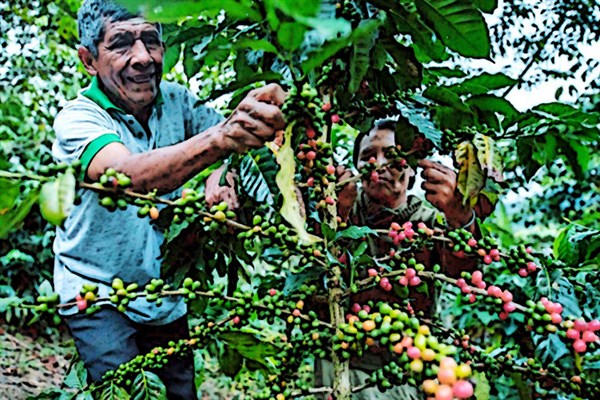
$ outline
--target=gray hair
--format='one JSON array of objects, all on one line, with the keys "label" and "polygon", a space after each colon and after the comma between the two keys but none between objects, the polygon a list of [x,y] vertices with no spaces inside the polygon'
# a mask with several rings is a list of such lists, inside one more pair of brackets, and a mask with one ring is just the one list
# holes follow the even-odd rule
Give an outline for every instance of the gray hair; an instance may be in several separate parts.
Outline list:
[{"label": "gray hair", "polygon": [[[98,57],[98,44],[103,40],[105,32],[105,22],[117,22],[131,19],[142,16],[139,14],[133,14],[123,7],[110,0],[85,0],[79,9],[77,21],[80,45],[87,48],[91,52],[94,57]],[[162,31],[160,24],[156,24],[160,34]]]}]

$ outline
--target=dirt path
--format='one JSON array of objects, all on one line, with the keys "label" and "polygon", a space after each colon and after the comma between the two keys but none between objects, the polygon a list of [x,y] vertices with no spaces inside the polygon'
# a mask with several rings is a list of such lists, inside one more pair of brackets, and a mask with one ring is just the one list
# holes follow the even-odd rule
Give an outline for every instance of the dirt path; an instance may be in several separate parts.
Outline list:
[{"label": "dirt path", "polygon": [[23,400],[31,396],[34,397],[44,390],[60,387],[71,359],[75,353],[75,349],[68,337],[59,338],[58,335],[52,339],[33,335],[26,332],[14,332],[10,333],[0,326],[0,399],[13,400]]}]

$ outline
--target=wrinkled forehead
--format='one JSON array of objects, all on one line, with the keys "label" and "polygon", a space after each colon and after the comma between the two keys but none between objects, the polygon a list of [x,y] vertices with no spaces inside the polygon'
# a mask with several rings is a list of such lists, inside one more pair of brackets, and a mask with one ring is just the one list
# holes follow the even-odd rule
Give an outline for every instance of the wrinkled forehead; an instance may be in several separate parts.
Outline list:
[{"label": "wrinkled forehead", "polygon": [[395,145],[395,134],[393,130],[387,129],[377,129],[375,128],[370,131],[368,135],[367,135],[361,140],[360,147],[361,152],[366,149],[375,147],[379,148],[383,148]]},{"label": "wrinkled forehead", "polygon": [[160,27],[158,24],[152,23],[141,17],[135,17],[135,18],[119,21],[111,21],[106,18],[104,23],[105,29],[105,39],[110,39],[110,37],[118,33],[130,32],[134,33],[149,32],[157,32],[160,36]]}]

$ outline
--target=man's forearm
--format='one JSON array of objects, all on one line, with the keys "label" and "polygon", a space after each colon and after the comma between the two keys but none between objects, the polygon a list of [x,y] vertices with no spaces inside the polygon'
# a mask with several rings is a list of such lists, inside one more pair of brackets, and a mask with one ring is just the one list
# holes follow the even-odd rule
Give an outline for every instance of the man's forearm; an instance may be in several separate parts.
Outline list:
[{"label": "man's forearm", "polygon": [[143,153],[128,155],[111,164],[113,168],[131,177],[133,190],[145,192],[157,189],[159,193],[167,193],[179,187],[196,174],[218,160],[223,158],[229,153],[223,145],[222,138],[214,127],[181,143]]}]

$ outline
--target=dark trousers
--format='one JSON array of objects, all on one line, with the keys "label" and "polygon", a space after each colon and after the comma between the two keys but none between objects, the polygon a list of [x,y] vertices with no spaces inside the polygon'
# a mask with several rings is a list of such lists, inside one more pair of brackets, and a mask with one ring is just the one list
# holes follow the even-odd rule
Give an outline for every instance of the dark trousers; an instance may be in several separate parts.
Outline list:
[{"label": "dark trousers", "polygon": [[[156,347],[167,347],[168,341],[189,338],[187,318],[183,317],[167,325],[155,326],[139,324],[132,321],[123,314],[111,307],[106,307],[90,315],[78,314],[67,317],[66,321],[73,336],[79,353],[86,367],[91,381],[96,382],[100,380],[106,371],[117,369],[121,364],[129,361],[139,354],[146,354]],[[162,368],[151,371],[158,375],[166,386],[168,400],[197,400],[196,392],[193,355],[190,351],[186,354],[169,357],[169,362]]]}]

